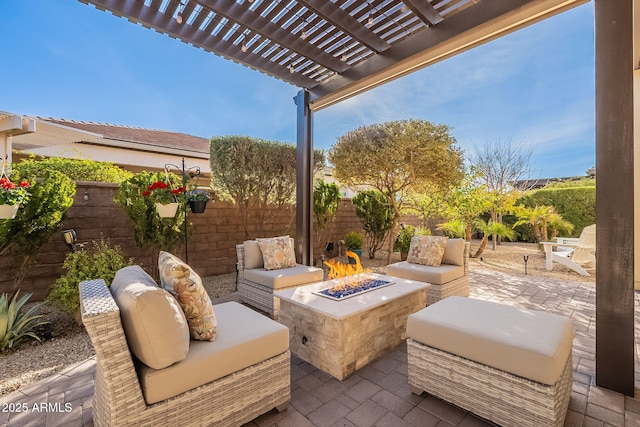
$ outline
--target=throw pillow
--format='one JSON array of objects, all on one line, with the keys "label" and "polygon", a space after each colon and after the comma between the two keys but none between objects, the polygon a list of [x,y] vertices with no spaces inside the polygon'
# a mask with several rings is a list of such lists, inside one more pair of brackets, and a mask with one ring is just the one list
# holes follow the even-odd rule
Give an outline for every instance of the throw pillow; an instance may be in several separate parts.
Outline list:
[{"label": "throw pillow", "polygon": [[173,255],[167,252],[161,251],[159,257],[159,272],[162,287],[175,296],[183,310],[189,325],[189,329],[192,339],[214,341],[216,337],[217,323],[212,304],[199,276],[189,266]]},{"label": "throw pillow", "polygon": [[411,240],[411,242],[407,262],[412,263],[430,266],[438,266],[441,264],[447,241],[447,237],[434,236],[414,235]]},{"label": "throw pillow", "polygon": [[291,267],[295,267],[296,263],[293,239],[288,236],[283,236],[281,237],[257,239],[259,245],[263,256],[265,270],[273,270]]},{"label": "throw pillow", "polygon": [[464,266],[464,257],[465,239],[449,239],[446,244],[446,247],[442,259],[442,264],[447,264],[451,265]]},{"label": "throw pillow", "polygon": [[115,301],[120,310],[123,327],[128,344],[133,354],[144,364],[155,369],[161,369],[185,359],[189,350],[189,331],[187,321],[183,312],[176,299],[165,290],[160,288],[151,277],[140,267],[135,265],[123,268],[117,271],[110,288]]}]

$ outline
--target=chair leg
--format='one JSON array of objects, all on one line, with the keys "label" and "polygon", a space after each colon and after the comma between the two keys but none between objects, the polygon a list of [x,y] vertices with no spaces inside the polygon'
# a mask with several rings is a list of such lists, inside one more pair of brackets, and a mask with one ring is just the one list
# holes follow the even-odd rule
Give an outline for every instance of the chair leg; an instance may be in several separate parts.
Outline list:
[{"label": "chair leg", "polygon": [[280,405],[276,406],[276,410],[279,412],[283,412],[283,411],[287,410],[289,402],[289,401],[286,402]]}]

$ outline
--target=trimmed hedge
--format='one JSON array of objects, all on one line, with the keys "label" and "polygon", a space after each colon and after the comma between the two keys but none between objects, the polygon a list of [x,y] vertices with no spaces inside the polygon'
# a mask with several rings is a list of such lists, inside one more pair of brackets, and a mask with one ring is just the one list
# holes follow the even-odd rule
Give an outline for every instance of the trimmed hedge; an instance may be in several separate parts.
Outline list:
[{"label": "trimmed hedge", "polygon": [[522,204],[528,207],[547,205],[554,206],[563,219],[573,224],[575,228],[571,236],[566,237],[578,237],[584,227],[595,223],[596,187],[580,186],[582,187],[556,188],[546,188],[533,191],[517,200],[517,204]]}]

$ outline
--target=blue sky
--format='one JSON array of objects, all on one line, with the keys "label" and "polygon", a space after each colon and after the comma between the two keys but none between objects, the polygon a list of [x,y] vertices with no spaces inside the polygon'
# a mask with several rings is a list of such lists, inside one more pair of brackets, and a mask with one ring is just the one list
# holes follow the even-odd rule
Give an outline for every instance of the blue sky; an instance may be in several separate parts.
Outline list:
[{"label": "blue sky", "polygon": [[[3,0],[0,10],[0,38],[2,45],[0,110],[21,114],[99,122],[177,131],[208,138],[214,135],[240,134],[294,143],[296,131],[296,110],[292,99],[298,88],[73,0]],[[595,165],[595,110],[593,4],[589,3],[316,113],[314,124],[315,147],[329,149],[340,135],[360,126],[392,120],[415,118],[450,126],[459,146],[466,151],[490,141],[509,139],[513,142],[533,147],[531,178],[585,175],[586,170]]]}]

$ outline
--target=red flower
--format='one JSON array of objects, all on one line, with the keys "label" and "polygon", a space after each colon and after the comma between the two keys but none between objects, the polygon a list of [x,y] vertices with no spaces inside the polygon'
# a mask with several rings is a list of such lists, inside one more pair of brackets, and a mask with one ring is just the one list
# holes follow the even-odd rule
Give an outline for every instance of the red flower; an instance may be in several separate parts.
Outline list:
[{"label": "red flower", "polygon": [[143,193],[142,191],[142,195],[145,197],[148,197],[151,193],[151,191],[145,191]]},{"label": "red flower", "polygon": [[20,187],[25,188],[30,188],[30,183],[28,181],[24,180],[19,183],[19,184]]}]

